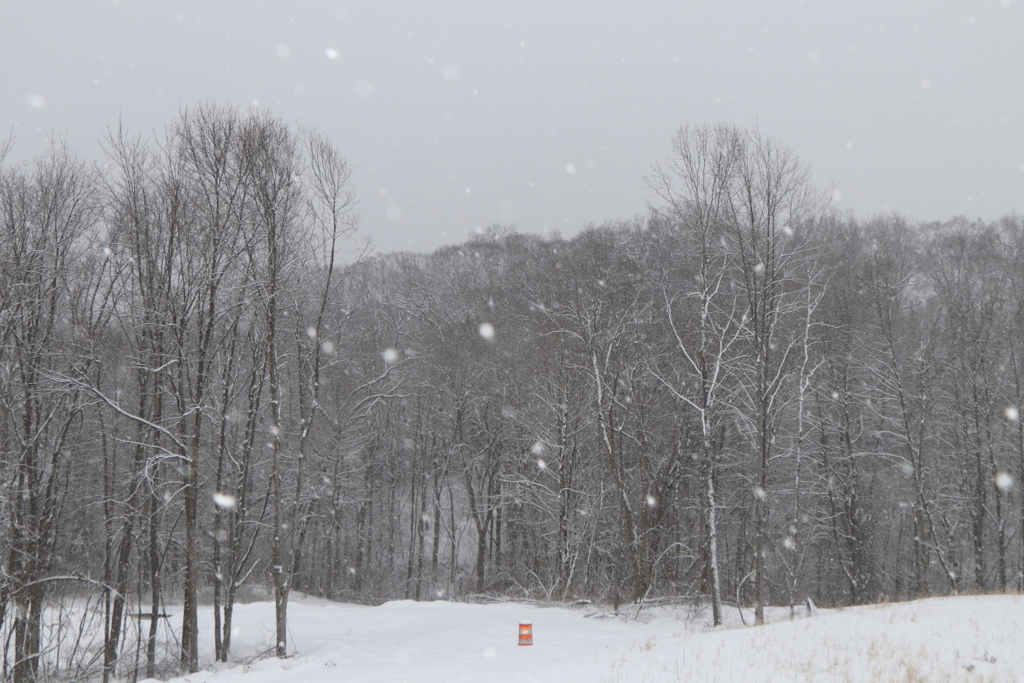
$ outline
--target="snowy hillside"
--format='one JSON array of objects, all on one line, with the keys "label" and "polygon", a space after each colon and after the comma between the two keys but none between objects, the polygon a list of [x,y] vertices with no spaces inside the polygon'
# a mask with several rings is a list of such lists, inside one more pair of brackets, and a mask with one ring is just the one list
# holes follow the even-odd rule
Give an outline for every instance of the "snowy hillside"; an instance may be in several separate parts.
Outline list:
[{"label": "snowy hillside", "polygon": [[[1024,679],[1024,600],[1016,595],[930,599],[909,603],[817,611],[809,618],[804,609],[790,622],[787,609],[771,614],[778,621],[759,628],[743,626],[735,609],[730,612],[728,628],[709,632],[703,612],[695,617],[680,607],[646,607],[637,616],[609,616],[594,607],[542,607],[512,603],[482,605],[441,602],[392,602],[375,608],[308,599],[294,601],[290,608],[291,640],[297,654],[285,660],[255,658],[248,664],[221,665],[175,680],[179,683],[315,683],[390,681],[600,682],[701,681],[729,682],[844,681],[1018,681]],[[238,607],[235,657],[242,662],[272,647],[274,616],[272,603],[257,603]],[[519,621],[532,622],[535,646],[517,646]],[[210,662],[212,645],[204,638],[204,661]]]}]

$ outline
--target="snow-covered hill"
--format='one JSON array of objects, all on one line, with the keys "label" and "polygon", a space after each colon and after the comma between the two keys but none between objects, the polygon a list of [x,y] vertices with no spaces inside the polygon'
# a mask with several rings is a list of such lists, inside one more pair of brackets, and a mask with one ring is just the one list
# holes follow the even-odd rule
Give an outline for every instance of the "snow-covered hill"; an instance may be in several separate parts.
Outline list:
[{"label": "snow-covered hill", "polygon": [[[307,683],[419,681],[572,682],[732,681],[781,683],[788,681],[1024,681],[1024,598],[1015,595],[948,598],[835,610],[801,611],[793,621],[783,609],[772,614],[776,621],[763,627],[744,627],[733,608],[728,627],[715,631],[707,629],[705,613],[694,614],[681,607],[646,607],[637,614],[610,616],[593,607],[544,607],[514,603],[474,604],[399,601],[373,608],[300,598],[290,605],[290,645],[296,653],[289,659],[257,658],[246,664],[219,665],[174,681],[183,683]],[[242,662],[273,645],[273,604],[259,603],[237,606],[234,654]],[[517,646],[519,621],[532,622],[535,644],[530,648]],[[205,661],[212,659],[207,629]]]}]

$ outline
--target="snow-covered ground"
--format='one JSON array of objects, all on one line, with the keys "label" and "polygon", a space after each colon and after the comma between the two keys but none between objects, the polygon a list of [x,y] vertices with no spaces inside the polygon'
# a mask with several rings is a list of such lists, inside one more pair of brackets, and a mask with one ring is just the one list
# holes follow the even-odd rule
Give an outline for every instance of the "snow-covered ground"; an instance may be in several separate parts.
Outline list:
[{"label": "snow-covered ground", "polygon": [[[650,606],[611,617],[593,606],[549,607],[513,603],[479,604],[399,601],[376,607],[341,604],[301,597],[291,603],[289,613],[291,658],[257,658],[273,645],[274,610],[271,602],[237,606],[234,657],[247,664],[215,665],[200,673],[174,679],[178,683],[291,683],[435,681],[512,682],[535,681],[573,682],[734,681],[754,682],[821,681],[881,682],[898,681],[1024,681],[1024,598],[1016,596],[982,596],[935,599],[837,610],[817,610],[809,617],[805,608],[791,621],[788,610],[772,611],[775,622],[762,627],[744,627],[735,608],[729,612],[729,625],[716,631],[708,628],[706,611],[695,614],[683,607]],[[519,621],[533,623],[534,646],[518,647]],[[204,661],[211,661],[212,631],[208,626],[202,634]],[[200,616],[209,625],[209,613]]]}]

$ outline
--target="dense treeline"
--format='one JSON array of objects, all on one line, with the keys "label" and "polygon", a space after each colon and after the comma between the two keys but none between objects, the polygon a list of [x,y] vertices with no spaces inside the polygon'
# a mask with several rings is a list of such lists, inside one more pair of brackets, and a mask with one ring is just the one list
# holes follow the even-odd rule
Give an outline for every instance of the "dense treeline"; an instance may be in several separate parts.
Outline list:
[{"label": "dense treeline", "polygon": [[[218,659],[230,658],[233,604],[265,590],[278,606],[277,655],[287,653],[287,602],[291,589],[342,600],[447,599],[476,594],[618,603],[669,595],[709,604],[716,623],[725,605],[794,605],[808,599],[831,606],[966,591],[1021,589],[1024,567],[1024,434],[1019,418],[1024,340],[1024,219],[915,225],[896,215],[864,221],[831,212],[793,152],[759,133],[726,126],[684,126],[647,181],[655,200],[647,218],[588,228],[572,239],[526,235],[500,225],[437,253],[352,257],[355,220],[346,164],[326,139],[269,118],[208,105],[180,114],[157,145],[116,131],[108,139],[106,164],[93,169],[60,145],[30,164],[0,166],[0,427],[4,548],[0,602],[5,674],[20,682],[63,675],[152,676],[171,666],[195,670],[198,631],[214,632]],[[173,654],[159,635],[163,614],[181,609],[184,617]],[[214,605],[212,624],[198,619],[200,601]]]}]

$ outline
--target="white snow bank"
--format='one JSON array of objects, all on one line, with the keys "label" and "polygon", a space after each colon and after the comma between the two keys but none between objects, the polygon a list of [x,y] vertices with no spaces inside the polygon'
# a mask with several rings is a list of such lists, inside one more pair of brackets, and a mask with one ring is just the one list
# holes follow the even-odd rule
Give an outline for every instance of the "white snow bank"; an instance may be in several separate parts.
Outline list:
[{"label": "white snow bank", "polygon": [[[573,682],[684,681],[748,682],[827,681],[1024,681],[1024,602],[1015,595],[932,599],[908,603],[820,611],[788,621],[788,610],[772,611],[778,622],[761,627],[731,626],[725,630],[709,631],[704,611],[696,617],[681,608],[645,608],[638,619],[600,616],[595,608],[542,607],[513,603],[480,605],[443,602],[391,602],[376,608],[308,599],[296,600],[289,607],[289,659],[258,658],[247,664],[215,665],[206,671],[173,680],[177,683],[321,683],[373,681]],[[235,659],[242,662],[273,647],[274,612],[271,602],[236,606]],[[534,646],[518,647],[519,621],[533,623]],[[208,626],[201,632],[205,661],[212,660],[212,635]],[[212,623],[211,615],[203,614],[203,625]],[[729,622],[740,623],[735,608]]]}]

